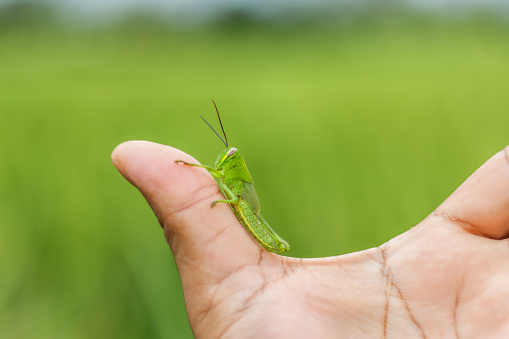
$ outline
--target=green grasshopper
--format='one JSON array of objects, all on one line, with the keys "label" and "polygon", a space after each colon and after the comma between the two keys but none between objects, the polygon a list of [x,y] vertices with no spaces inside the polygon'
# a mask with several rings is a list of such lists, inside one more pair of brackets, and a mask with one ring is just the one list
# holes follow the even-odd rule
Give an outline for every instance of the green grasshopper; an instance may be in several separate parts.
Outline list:
[{"label": "green grasshopper", "polygon": [[251,235],[261,246],[267,250],[276,253],[289,251],[290,245],[273,230],[260,213],[260,206],[258,198],[253,185],[253,181],[244,160],[236,148],[229,148],[227,139],[216,104],[212,99],[214,104],[222,130],[224,136],[224,140],[205,119],[200,116],[205,122],[212,129],[225,145],[226,149],[220,153],[215,163],[215,167],[190,163],[180,160],[176,160],[175,163],[182,163],[189,166],[194,166],[204,168],[213,176],[221,179],[220,186],[221,191],[226,199],[213,201],[211,207],[221,202],[229,204],[240,222]]}]

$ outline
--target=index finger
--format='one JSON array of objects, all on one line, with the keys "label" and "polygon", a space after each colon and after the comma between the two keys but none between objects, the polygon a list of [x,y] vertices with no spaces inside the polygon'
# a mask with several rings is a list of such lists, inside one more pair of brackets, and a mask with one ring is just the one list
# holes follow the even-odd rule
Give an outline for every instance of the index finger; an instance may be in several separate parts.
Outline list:
[{"label": "index finger", "polygon": [[494,239],[503,239],[509,237],[509,146],[497,153],[484,164],[476,171],[440,206],[435,213],[436,215],[443,216],[460,225],[468,231],[472,233]]}]

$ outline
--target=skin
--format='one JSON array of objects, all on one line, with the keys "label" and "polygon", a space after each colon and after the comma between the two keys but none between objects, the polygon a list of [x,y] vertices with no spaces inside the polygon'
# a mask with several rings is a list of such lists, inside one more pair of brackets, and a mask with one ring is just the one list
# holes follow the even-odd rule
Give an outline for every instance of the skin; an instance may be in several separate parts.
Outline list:
[{"label": "skin", "polygon": [[174,148],[149,142],[133,141],[119,145],[112,154],[114,164],[121,174],[143,194],[156,214],[175,259],[182,283],[190,325],[197,338],[481,338],[509,338],[509,195],[509,148],[496,154],[481,167],[429,216],[416,226],[379,247],[336,257],[309,259],[283,257],[263,250],[242,227],[226,203],[210,208],[211,201],[222,199],[216,182],[204,169],[174,164],[179,159],[192,163],[199,163],[190,156]]}]

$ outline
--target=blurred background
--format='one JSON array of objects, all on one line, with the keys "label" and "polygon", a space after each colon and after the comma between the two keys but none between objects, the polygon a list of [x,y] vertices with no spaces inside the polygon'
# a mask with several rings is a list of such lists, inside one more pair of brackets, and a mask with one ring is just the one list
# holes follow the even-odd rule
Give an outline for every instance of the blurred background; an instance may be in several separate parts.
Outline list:
[{"label": "blurred background", "polygon": [[143,197],[119,175],[110,162],[111,151],[121,142],[134,139],[148,140],[176,147],[211,165],[224,146],[199,118],[200,113],[218,127],[211,98],[217,102],[230,143],[241,151],[253,176],[265,218],[293,246],[288,255],[298,257],[332,256],[377,246],[420,222],[484,161],[509,143],[509,6],[507,1],[335,0],[263,1],[250,0],[136,1],[104,0],[0,1],[0,338],[193,338],[186,317],[179,277],[162,231]]}]

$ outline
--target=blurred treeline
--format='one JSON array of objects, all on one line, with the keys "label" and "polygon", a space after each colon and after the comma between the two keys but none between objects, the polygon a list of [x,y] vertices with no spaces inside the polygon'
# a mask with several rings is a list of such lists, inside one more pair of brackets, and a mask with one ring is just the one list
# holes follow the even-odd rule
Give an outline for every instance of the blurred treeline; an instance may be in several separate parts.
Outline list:
[{"label": "blurred treeline", "polygon": [[68,22],[47,5],[23,2],[0,7],[0,338],[191,338],[178,275],[160,227],[140,194],[116,172],[110,162],[110,153],[118,143],[136,138],[176,146],[206,164],[212,164],[223,145],[198,117],[199,113],[214,122],[213,98],[219,106],[230,143],[241,150],[254,177],[264,216],[292,246],[291,257],[330,256],[377,246],[413,226],[423,219],[487,158],[509,144],[509,94],[509,27],[504,18],[485,11],[459,15],[427,14],[403,11],[396,2],[386,2],[362,13],[331,15],[289,13],[279,20],[256,17],[244,11],[230,11],[209,24],[179,26],[161,16],[140,12],[97,24]]}]

